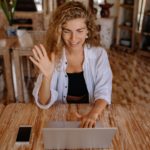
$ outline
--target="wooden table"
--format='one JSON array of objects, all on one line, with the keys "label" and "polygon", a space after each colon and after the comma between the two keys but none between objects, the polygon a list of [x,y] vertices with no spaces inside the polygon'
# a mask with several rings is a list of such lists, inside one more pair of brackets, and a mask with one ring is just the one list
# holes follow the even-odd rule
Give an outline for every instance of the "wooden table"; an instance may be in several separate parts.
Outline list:
[{"label": "wooden table", "polygon": [[10,101],[14,101],[15,97],[14,96],[14,91],[13,84],[12,73],[11,60],[10,49],[16,42],[16,37],[8,38],[8,37],[4,39],[6,41],[6,45],[4,47],[0,47],[0,54],[3,58],[4,62],[4,73],[6,81],[6,86],[8,94],[8,98],[7,103]]},{"label": "wooden table", "polygon": [[[0,117],[0,149],[3,150],[42,150],[44,149],[42,135],[42,129],[45,123],[50,120],[76,120],[76,119],[71,112],[75,110],[82,114],[89,111],[92,107],[89,105],[78,105],[76,110],[76,105],[58,104],[53,105],[50,109],[46,110],[39,109],[35,104],[13,103],[6,106],[2,113]],[[125,105],[113,104],[107,108],[99,118],[104,126],[118,127],[118,129],[111,146],[108,150],[146,150],[150,149],[150,129],[150,112],[149,107],[145,107],[138,105],[133,104],[131,105]],[[15,144],[15,142],[19,125],[33,125],[30,144],[28,145],[23,145],[19,146]]]},{"label": "wooden table", "polygon": [[5,106],[2,104],[0,104],[0,117],[3,111]]}]

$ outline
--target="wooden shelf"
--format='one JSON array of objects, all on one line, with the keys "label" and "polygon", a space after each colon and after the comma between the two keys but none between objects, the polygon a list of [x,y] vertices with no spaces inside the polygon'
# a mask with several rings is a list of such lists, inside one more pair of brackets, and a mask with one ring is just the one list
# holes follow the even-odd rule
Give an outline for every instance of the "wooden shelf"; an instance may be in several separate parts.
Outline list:
[{"label": "wooden shelf", "polygon": [[123,25],[118,25],[120,26],[118,27],[123,29],[132,31],[134,29],[131,27]]},{"label": "wooden shelf", "polygon": [[[138,6],[138,2],[137,2],[134,0],[133,4],[129,4],[123,3],[126,1],[119,0],[118,3],[119,3],[118,6],[118,16],[116,25],[117,27],[116,42],[116,46],[118,46],[123,49],[126,49],[134,51],[135,49],[135,42],[136,30],[137,16]],[[122,39],[131,39],[130,47],[125,46],[120,44],[120,40]],[[128,24],[130,25],[132,26],[128,26]]]},{"label": "wooden shelf", "polygon": [[123,50],[130,50],[131,52],[132,49],[133,48],[121,45],[117,45],[117,48],[121,48]]},{"label": "wooden shelf", "polygon": [[139,51],[140,55],[148,57],[150,57],[150,32],[149,28],[150,22],[150,12],[148,11],[147,10],[144,14],[144,16],[142,26],[142,31],[140,37],[140,39],[139,44],[140,42],[139,49],[140,49]]},{"label": "wooden shelf", "polygon": [[19,26],[20,27],[24,26],[22,27],[33,27],[32,24],[16,24],[12,26],[14,26],[18,27]]},{"label": "wooden shelf", "polygon": [[14,19],[30,19],[32,23],[18,23],[16,24],[15,22],[14,26],[21,27],[29,27],[34,29],[32,30],[42,30],[43,28],[43,13],[41,12],[26,12],[16,11],[14,17]]},{"label": "wooden shelf", "polygon": [[121,7],[129,9],[133,9],[134,7],[134,5],[122,4],[120,4],[120,8]]},{"label": "wooden shelf", "polygon": [[141,33],[146,36],[150,36],[150,33],[146,32]]}]

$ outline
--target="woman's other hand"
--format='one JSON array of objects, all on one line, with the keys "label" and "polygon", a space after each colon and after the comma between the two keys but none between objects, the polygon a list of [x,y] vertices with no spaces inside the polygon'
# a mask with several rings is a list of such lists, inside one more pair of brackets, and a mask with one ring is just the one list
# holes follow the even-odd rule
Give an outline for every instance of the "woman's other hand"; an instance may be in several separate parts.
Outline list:
[{"label": "woman's other hand", "polygon": [[51,59],[51,61],[48,57],[46,50],[42,44],[41,44],[37,46],[36,44],[32,50],[33,52],[33,56],[30,56],[29,58],[40,70],[46,78],[50,78],[54,70],[55,62],[55,56],[52,52]]},{"label": "woman's other hand", "polygon": [[96,121],[98,117],[98,114],[93,113],[91,112],[86,115],[82,115],[75,111],[76,112],[70,112],[67,116],[67,120],[72,121],[76,120],[80,121],[80,128],[94,128],[96,124]]},{"label": "woman's other hand", "polygon": [[94,128],[96,124],[96,121],[98,117],[98,114],[97,113],[93,113],[92,112],[88,113],[88,114],[81,117],[80,119],[81,123],[80,124],[80,128]]},{"label": "woman's other hand", "polygon": [[107,102],[105,100],[99,99],[100,100],[96,100],[94,105],[90,112],[86,115],[85,115],[80,118],[81,122],[80,127],[83,128],[94,128],[96,124],[96,119],[97,121],[99,114],[100,116],[107,105]]}]

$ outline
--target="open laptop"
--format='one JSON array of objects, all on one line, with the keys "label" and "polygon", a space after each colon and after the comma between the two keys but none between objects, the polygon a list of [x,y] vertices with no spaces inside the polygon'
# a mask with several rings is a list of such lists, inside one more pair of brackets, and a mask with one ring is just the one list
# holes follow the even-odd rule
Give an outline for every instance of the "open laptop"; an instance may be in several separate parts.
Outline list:
[{"label": "open laptop", "polygon": [[80,122],[76,121],[49,121],[43,129],[43,135],[44,149],[72,149],[91,148],[109,148],[111,144],[113,138],[117,129],[118,128],[107,127],[109,128],[104,127],[103,128],[99,121],[98,123],[97,121],[96,126],[95,128],[79,128],[79,126]]}]

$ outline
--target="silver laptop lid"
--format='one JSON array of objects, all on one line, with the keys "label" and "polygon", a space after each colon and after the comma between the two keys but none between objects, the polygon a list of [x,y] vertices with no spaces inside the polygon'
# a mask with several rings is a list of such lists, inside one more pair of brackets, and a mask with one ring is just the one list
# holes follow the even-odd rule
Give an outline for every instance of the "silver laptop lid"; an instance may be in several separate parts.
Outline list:
[{"label": "silver laptop lid", "polygon": [[46,124],[45,128],[43,128],[43,134],[44,148],[47,149],[68,149],[87,148],[109,148],[111,144],[112,140],[113,137],[116,131],[116,128],[106,128],[101,125],[100,122],[97,122],[95,128],[79,128],[79,126],[80,122],[74,121],[51,121]]}]

